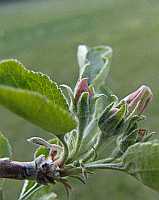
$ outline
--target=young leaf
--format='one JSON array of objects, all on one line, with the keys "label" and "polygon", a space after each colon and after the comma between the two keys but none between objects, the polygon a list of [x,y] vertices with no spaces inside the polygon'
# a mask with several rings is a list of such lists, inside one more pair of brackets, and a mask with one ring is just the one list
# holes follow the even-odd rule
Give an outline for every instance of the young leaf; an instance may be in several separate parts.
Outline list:
[{"label": "young leaf", "polygon": [[0,132],[0,157],[3,158],[8,157],[8,158],[12,156],[12,151],[11,146],[7,138]]},{"label": "young leaf", "polygon": [[134,145],[130,146],[123,156],[123,161],[127,172],[138,179],[141,182],[151,188],[157,191],[159,191],[159,146],[159,142],[156,140],[153,141],[141,143],[137,143]]},{"label": "young leaf", "polygon": [[39,94],[39,93],[31,91],[20,89],[16,89],[12,87],[2,86],[0,86],[0,104],[4,106],[13,112],[19,115],[25,119],[44,129],[57,135],[65,134],[65,133],[70,131],[76,127],[76,122],[69,112],[65,110],[61,107],[59,105],[55,104],[45,96]]},{"label": "young leaf", "polygon": [[20,196],[18,200],[24,200],[31,199],[31,197],[32,195],[43,187],[45,186],[39,184],[34,181],[29,180],[25,180],[25,182],[24,182]]},{"label": "young leaf", "polygon": [[53,192],[52,193],[53,188],[52,190],[52,185],[48,186],[40,185],[34,182],[35,181],[30,181],[26,180],[24,183],[22,190],[22,191],[18,200],[52,200],[57,199],[57,195]]},{"label": "young leaf", "polygon": [[84,67],[86,63],[86,59],[88,51],[88,47],[84,45],[79,45],[78,47],[77,54],[77,58],[80,69]]},{"label": "young leaf", "polygon": [[[48,148],[45,147],[47,146],[40,145],[36,150],[34,154],[34,158],[36,158],[40,156],[41,155],[43,155],[47,158],[49,155],[50,149]],[[54,138],[48,141],[49,144],[56,144],[57,145],[58,144],[59,146],[58,142],[59,144],[59,140],[56,138]],[[69,132],[68,134],[70,134]]]},{"label": "young leaf", "polygon": [[[98,88],[102,85],[106,78],[109,72],[110,63],[110,59],[112,55],[112,49],[108,46],[99,46],[91,48],[85,46],[85,48],[79,48],[78,57],[78,58],[80,61],[80,77],[83,78],[88,78],[89,84],[89,85],[92,84]],[[83,66],[84,67],[81,67],[82,63],[84,63]],[[83,58],[81,55],[83,52]]]},{"label": "young leaf", "polygon": [[21,89],[24,89],[40,93],[40,94],[45,96],[51,101],[55,104],[58,105],[64,109],[68,109],[68,106],[64,97],[60,89],[55,82],[54,82],[46,75],[39,72],[35,72],[30,70],[27,70],[23,65],[23,64],[16,60],[12,59],[8,60],[5,60],[0,62],[0,85],[3,85]]}]

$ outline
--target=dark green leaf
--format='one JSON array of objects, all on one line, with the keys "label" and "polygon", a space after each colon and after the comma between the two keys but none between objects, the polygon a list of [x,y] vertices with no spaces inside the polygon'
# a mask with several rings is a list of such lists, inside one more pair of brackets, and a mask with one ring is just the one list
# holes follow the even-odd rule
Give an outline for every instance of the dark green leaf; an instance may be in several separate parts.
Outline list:
[{"label": "dark green leaf", "polygon": [[0,84],[3,85],[21,89],[24,89],[40,93],[40,94],[45,96],[55,104],[65,109],[68,109],[68,107],[65,99],[60,89],[55,82],[54,82],[46,75],[41,73],[28,70],[23,66],[23,64],[16,60],[11,59],[9,60],[5,60],[0,62]]}]

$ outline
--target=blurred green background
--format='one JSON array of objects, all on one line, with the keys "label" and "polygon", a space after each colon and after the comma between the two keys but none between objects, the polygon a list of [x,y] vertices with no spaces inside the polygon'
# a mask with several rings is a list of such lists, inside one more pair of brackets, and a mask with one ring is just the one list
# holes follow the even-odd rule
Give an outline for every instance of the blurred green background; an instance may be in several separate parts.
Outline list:
[{"label": "blurred green background", "polygon": [[[158,118],[159,86],[158,82],[159,76],[159,0],[78,0],[41,0],[27,1],[21,1],[4,3],[0,3],[0,59],[13,58],[17,58],[26,65],[29,69],[39,70],[48,74],[59,83],[66,83],[74,86],[77,76],[78,68],[76,60],[76,50],[78,45],[83,43],[92,46],[103,44],[112,46],[114,52],[109,80],[109,84],[117,95],[124,96],[142,84],[146,84],[150,85],[154,93],[154,101],[149,108],[147,112],[148,118],[145,125],[152,128],[153,130],[158,131]],[[86,185],[76,183],[71,196],[71,200],[135,200],[159,200],[159,194],[147,188],[132,178],[124,174],[120,173],[105,172],[103,171],[91,177]],[[46,136],[48,139],[50,136],[40,129],[32,125],[3,108],[0,108],[0,128],[8,137],[13,147],[14,159],[23,160],[32,160],[33,145],[27,143],[26,139],[31,136]],[[16,199],[22,183],[15,181],[7,181],[5,184],[5,200],[9,200]],[[61,186],[59,190],[64,190]]]}]

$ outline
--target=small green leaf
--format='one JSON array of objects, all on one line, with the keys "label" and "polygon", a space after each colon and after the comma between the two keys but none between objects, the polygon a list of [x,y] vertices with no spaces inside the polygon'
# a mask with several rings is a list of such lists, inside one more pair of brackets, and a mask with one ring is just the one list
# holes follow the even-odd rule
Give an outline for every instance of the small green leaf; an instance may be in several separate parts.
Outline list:
[{"label": "small green leaf", "polygon": [[158,139],[153,141],[141,143],[137,143],[134,145],[130,146],[123,156],[123,162],[125,166],[126,171],[130,174],[136,178],[141,182],[151,188],[157,191],[159,191],[159,143]]},{"label": "small green leaf", "polygon": [[49,149],[45,148],[47,147],[41,146],[39,147],[38,147],[34,154],[34,156],[35,158],[41,155],[45,155],[43,156],[47,157],[49,156]]},{"label": "small green leaf", "polygon": [[25,180],[25,182],[24,182],[20,196],[18,200],[24,200],[31,199],[31,197],[32,195],[43,187],[45,186],[39,184],[34,181],[29,180]]},{"label": "small green leaf", "polygon": [[55,104],[45,96],[43,96],[36,92],[20,89],[16,89],[11,87],[1,86],[0,87],[0,104],[4,106],[13,112],[19,115],[25,119],[46,130],[57,135],[65,134],[65,133],[70,131],[76,127],[76,122],[69,112],[65,110],[61,107],[59,105]]},{"label": "small green leaf", "polygon": [[[110,64],[110,59],[112,55],[112,49],[108,46],[99,46],[91,48],[85,46],[85,48],[79,48],[79,53],[77,53],[81,56],[78,56],[80,67],[80,77],[83,78],[88,78],[89,84],[89,85],[92,84],[98,88],[102,85],[106,78],[109,72]],[[83,57],[82,55],[83,52]]]},{"label": "small green leaf", "polygon": [[18,200],[52,200],[56,199],[57,200],[57,196],[53,191],[52,193],[53,188],[52,185],[47,186],[41,185],[38,184],[33,181],[28,181],[27,179],[24,183],[22,190],[22,191]]},{"label": "small green leaf", "polygon": [[81,69],[85,66],[86,62],[86,59],[88,51],[88,47],[84,45],[79,45],[78,47],[77,54],[77,58],[80,69]]},{"label": "small green leaf", "polygon": [[83,134],[83,132],[85,128],[88,124],[90,115],[89,100],[89,93],[87,92],[83,92],[78,102],[77,109],[77,114],[79,121],[79,130],[80,134]]},{"label": "small green leaf", "polygon": [[46,75],[39,72],[33,72],[35,71],[27,70],[23,65],[23,64],[16,60],[12,59],[8,60],[5,60],[0,62],[0,85],[3,85],[21,89],[25,89],[31,91],[37,92],[45,96],[55,104],[58,105],[64,109],[68,109],[68,106],[64,97],[60,89],[55,82],[54,82]]},{"label": "small green leaf", "polygon": [[[49,156],[49,152],[50,150],[44,146],[40,145],[36,150],[34,154],[34,158],[36,158],[40,156],[41,155],[43,155],[47,158]],[[56,138],[54,138],[48,141],[50,144],[58,144],[59,146],[59,140]]]},{"label": "small green leaf", "polygon": [[2,158],[7,157],[11,157],[12,155],[12,149],[10,144],[9,143],[8,139],[0,132],[0,157]]}]

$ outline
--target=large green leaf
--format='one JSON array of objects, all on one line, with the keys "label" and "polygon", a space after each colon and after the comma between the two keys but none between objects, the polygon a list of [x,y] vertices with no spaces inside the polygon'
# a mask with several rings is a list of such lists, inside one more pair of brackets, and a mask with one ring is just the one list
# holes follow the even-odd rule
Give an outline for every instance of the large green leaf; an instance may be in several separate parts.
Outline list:
[{"label": "large green leaf", "polygon": [[159,141],[157,140],[152,140],[152,141],[141,143],[137,143],[134,145],[130,146],[123,156],[123,161],[126,171],[130,174],[136,178],[141,182],[151,188],[157,191],[159,191],[159,145]]},{"label": "large green leaf", "polygon": [[61,91],[58,87],[56,83],[51,80],[48,76],[39,72],[34,72],[30,70],[27,70],[23,65],[23,64],[16,60],[11,59],[9,60],[5,60],[0,62],[0,83],[1,85],[10,86],[16,88],[26,89],[28,90],[37,92],[45,96],[55,104],[60,105],[61,108],[67,109],[68,107],[65,99]]},{"label": "large green leaf", "polygon": [[29,121],[48,131],[53,133],[56,135],[64,134],[69,131],[75,128],[76,126],[76,122],[75,120],[69,112],[65,110],[61,107],[50,100],[47,97],[40,94],[39,93],[27,90],[12,88],[14,87],[0,86],[0,104],[1,104],[13,112],[19,115]]},{"label": "large green leaf", "polygon": [[91,48],[83,45],[78,47],[78,59],[80,67],[80,78],[88,78],[89,84],[93,84],[94,85],[98,88],[102,85],[106,78],[109,72],[110,65],[110,61],[112,54],[112,49],[108,46],[99,46]]},{"label": "large green leaf", "polygon": [[12,153],[11,145],[10,144],[7,138],[0,132],[0,156],[1,158],[8,157],[8,158],[11,157]]}]

